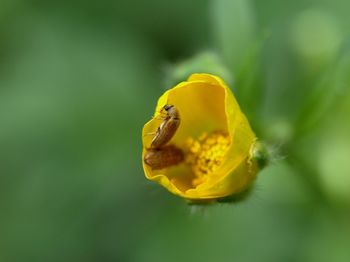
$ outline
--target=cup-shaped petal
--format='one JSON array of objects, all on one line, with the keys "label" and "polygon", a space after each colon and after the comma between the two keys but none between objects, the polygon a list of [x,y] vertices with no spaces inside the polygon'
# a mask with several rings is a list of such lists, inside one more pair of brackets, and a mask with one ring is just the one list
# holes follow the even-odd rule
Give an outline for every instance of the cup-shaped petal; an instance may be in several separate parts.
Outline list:
[{"label": "cup-shaped petal", "polygon": [[[193,74],[185,81],[168,90],[159,98],[154,117],[144,126],[142,135],[143,139],[143,166],[146,178],[160,184],[173,193],[187,199],[197,200],[206,199],[216,199],[238,193],[250,186],[258,171],[258,166],[252,155],[257,139],[249,124],[248,120],[242,112],[232,92],[219,77],[207,74]],[[162,169],[155,169],[148,165],[144,160],[149,150],[153,138],[151,134],[156,132],[163,120],[158,116],[165,105],[174,105],[180,113],[181,123],[169,144],[183,151],[185,161],[175,165],[171,165]]]}]

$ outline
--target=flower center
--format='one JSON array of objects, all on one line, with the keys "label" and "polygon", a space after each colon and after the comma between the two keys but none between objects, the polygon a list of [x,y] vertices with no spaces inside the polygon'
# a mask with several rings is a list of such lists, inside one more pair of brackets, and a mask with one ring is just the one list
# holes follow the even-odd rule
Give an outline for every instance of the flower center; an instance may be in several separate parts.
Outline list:
[{"label": "flower center", "polygon": [[187,142],[187,146],[188,150],[186,156],[186,162],[191,165],[193,171],[196,178],[192,182],[193,186],[196,186],[204,182],[208,175],[214,172],[221,165],[224,160],[227,151],[231,142],[227,133],[222,131],[216,131],[210,134],[204,133],[196,140],[190,137]]}]

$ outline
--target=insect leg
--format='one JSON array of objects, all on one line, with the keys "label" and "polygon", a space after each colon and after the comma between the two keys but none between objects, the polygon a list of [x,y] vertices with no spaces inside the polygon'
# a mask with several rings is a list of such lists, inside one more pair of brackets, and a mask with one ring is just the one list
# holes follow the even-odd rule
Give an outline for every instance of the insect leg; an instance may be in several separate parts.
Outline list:
[{"label": "insect leg", "polygon": [[142,136],[154,135],[158,132],[150,132],[145,134]]}]

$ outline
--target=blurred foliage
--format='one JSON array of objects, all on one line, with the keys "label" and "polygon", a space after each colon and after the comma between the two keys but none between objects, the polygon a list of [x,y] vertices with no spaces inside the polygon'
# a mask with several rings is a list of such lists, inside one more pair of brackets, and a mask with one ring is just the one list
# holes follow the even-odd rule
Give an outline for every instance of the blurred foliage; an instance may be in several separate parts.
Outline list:
[{"label": "blurred foliage", "polygon": [[[350,114],[350,33],[349,0],[301,0],[291,1],[223,0],[167,1],[153,0],[136,2],[123,0],[79,1],[1,0],[0,6],[0,261],[270,261],[350,261],[350,248],[350,123],[347,119]],[[152,114],[159,94],[176,82],[184,80],[191,73],[200,71],[215,73],[232,82],[234,92],[260,138],[270,144],[280,157],[260,174],[250,198],[236,204],[223,204],[207,207],[188,206],[181,200],[145,180],[141,166],[141,128]]]}]

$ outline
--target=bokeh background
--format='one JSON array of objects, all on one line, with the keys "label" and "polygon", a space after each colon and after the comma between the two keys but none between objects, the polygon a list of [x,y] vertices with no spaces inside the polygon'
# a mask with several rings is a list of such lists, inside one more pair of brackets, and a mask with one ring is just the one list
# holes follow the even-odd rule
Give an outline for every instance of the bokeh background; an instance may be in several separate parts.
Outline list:
[{"label": "bokeh background", "polygon": [[[216,0],[138,1],[116,0],[84,1],[0,0],[0,261],[215,261],[350,261],[350,21],[348,0],[300,0],[290,1],[268,0]],[[174,84],[185,79],[193,72],[205,72],[219,74],[229,83],[258,136],[268,144],[275,154],[273,163],[260,173],[251,196],[243,202],[205,207],[187,205],[184,201],[145,179],[141,164],[141,128],[152,115],[158,97]]]}]

